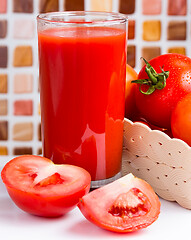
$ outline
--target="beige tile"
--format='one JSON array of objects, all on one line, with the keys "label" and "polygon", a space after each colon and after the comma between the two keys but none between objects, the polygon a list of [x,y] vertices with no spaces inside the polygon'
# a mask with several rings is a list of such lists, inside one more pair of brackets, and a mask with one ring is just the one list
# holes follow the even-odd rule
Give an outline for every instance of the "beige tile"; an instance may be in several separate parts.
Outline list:
[{"label": "beige tile", "polygon": [[30,122],[24,122],[22,123],[16,123],[13,127],[13,140],[18,141],[31,141],[33,138],[33,124]]},{"label": "beige tile", "polygon": [[27,154],[31,155],[33,152],[32,151],[32,147],[15,147],[13,150],[13,155],[27,155]]},{"label": "beige tile", "polygon": [[186,40],[186,33],[187,25],[186,21],[171,21],[168,23],[167,32],[167,39],[170,40]]},{"label": "beige tile", "polygon": [[[147,60],[148,61],[149,61],[153,58],[157,57],[157,56],[161,55],[161,48],[156,46],[157,47],[143,47],[142,49],[141,56]],[[142,59],[141,61],[141,64],[142,66],[146,64],[145,63]]]},{"label": "beige tile", "polygon": [[0,114],[1,116],[6,115],[7,115],[8,111],[8,103],[7,99],[1,99],[0,102]]},{"label": "beige tile", "polygon": [[13,89],[14,87],[14,93],[31,93],[33,90],[33,75],[31,74],[16,74],[14,77],[14,84]]},{"label": "beige tile", "polygon": [[112,12],[112,0],[91,0],[90,3],[90,11],[105,11]]},{"label": "beige tile", "polygon": [[[32,39],[34,37],[35,31],[35,27],[34,20],[28,19],[17,19],[14,21],[13,32],[13,37],[16,39]],[[24,21],[24,25],[23,23]]]}]

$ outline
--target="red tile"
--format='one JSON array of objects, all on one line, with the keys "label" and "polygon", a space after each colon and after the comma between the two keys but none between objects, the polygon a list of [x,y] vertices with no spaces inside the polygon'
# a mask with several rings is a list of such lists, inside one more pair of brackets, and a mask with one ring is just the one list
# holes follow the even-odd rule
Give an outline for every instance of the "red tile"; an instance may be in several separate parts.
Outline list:
[{"label": "red tile", "polygon": [[14,115],[32,115],[33,113],[33,104],[32,100],[16,100],[14,103]]},{"label": "red tile", "polygon": [[6,13],[7,11],[7,0],[0,0],[0,13]]},{"label": "red tile", "polygon": [[168,0],[168,15],[186,15],[187,11],[187,0]]},{"label": "red tile", "polygon": [[135,37],[135,20],[129,20],[128,25],[128,39],[134,39]]},{"label": "red tile", "polygon": [[156,15],[161,13],[161,0],[142,0],[142,13],[145,15]]}]

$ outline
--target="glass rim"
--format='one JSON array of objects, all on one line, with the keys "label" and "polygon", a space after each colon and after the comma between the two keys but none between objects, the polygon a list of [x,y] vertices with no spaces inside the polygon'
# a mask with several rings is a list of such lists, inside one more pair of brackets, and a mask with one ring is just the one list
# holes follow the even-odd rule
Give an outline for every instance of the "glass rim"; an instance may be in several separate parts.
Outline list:
[{"label": "glass rim", "polygon": [[[83,25],[88,24],[92,25],[97,24],[118,24],[125,23],[129,20],[128,19],[127,15],[119,13],[112,12],[92,11],[61,11],[59,12],[51,12],[39,14],[37,17],[37,21],[41,21],[49,23],[62,24],[81,24]],[[85,22],[79,21],[70,21],[61,19],[59,20],[51,19],[51,17],[59,17],[64,16],[62,17],[68,16],[66,17],[87,16],[94,16],[111,17],[111,19],[92,20],[88,21],[83,21]]]}]

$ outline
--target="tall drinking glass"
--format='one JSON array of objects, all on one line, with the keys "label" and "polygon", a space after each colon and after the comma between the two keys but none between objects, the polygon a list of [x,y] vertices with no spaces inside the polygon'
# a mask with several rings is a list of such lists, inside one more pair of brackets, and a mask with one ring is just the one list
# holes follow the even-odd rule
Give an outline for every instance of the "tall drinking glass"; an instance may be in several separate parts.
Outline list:
[{"label": "tall drinking glass", "polygon": [[43,155],[58,164],[73,164],[84,168],[91,174],[92,180],[92,187],[98,187],[112,181],[120,176],[122,152],[125,91],[126,61],[127,37],[127,18],[123,14],[100,12],[84,12],[58,12],[42,14],[37,17],[38,27],[39,67],[41,112]]}]

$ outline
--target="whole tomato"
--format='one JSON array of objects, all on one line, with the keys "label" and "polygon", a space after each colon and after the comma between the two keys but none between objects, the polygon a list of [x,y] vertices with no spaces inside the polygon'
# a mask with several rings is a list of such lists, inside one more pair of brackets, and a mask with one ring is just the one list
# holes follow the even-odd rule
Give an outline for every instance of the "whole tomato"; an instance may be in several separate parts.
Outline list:
[{"label": "whole tomato", "polygon": [[132,81],[138,83],[136,87],[135,96],[136,105],[139,112],[142,117],[152,124],[160,127],[169,129],[171,124],[171,115],[178,101],[179,101],[187,94],[191,92],[191,59],[181,54],[172,53],[170,54],[164,54],[152,59],[148,64],[145,59],[146,64],[139,73],[138,78],[140,80]]},{"label": "whole tomato", "polygon": [[136,84],[132,84],[131,82],[132,80],[136,80],[138,78],[138,74],[136,72],[131,66],[127,64],[126,67],[126,80],[125,97],[125,117],[131,119],[132,117],[135,113],[135,101],[134,97],[135,93]]},{"label": "whole tomato", "polygon": [[178,103],[174,110],[173,110],[171,118],[171,128],[173,136],[173,137],[181,139],[191,146],[191,94],[188,94],[179,102]]}]

